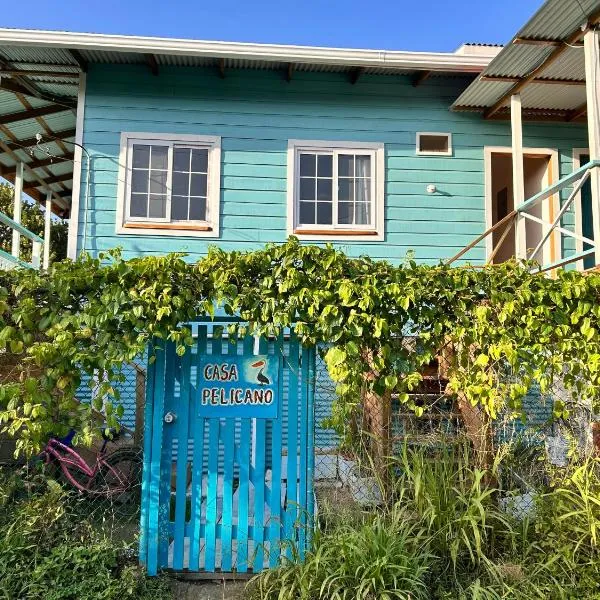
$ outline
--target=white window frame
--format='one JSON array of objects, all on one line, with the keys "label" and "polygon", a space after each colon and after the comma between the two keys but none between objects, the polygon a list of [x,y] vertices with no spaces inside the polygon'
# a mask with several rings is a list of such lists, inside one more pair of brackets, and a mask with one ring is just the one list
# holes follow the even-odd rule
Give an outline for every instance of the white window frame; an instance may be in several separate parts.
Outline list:
[{"label": "white window frame", "polygon": [[[220,231],[221,165],[221,138],[217,136],[128,132],[122,132],[120,146],[117,199],[116,234],[135,235],[148,235],[198,237],[214,238],[219,237]],[[152,144],[169,146],[171,154],[173,146],[208,149],[207,201],[207,221],[170,221],[170,207],[172,168],[167,173],[167,206],[165,218],[129,217],[130,204],[132,163],[132,148],[135,143],[151,145]]]},{"label": "white window frame", "polygon": [[[421,132],[416,132],[416,155],[423,156],[452,156],[453,152],[452,139],[452,134],[447,132],[432,132],[425,131]],[[447,138],[448,142],[448,150],[443,152],[427,151],[421,151],[420,146],[421,136],[438,136]]]},{"label": "white window frame", "polygon": [[[290,139],[288,143],[287,172],[287,230],[289,235],[295,235],[304,240],[354,241],[361,240],[367,242],[384,240],[385,178],[385,148],[383,143]],[[371,156],[371,190],[373,223],[369,225],[337,225],[337,190],[335,186],[337,179],[337,161],[334,156],[339,153],[350,153],[367,154]],[[299,173],[300,153],[334,153],[333,168],[333,225],[306,225],[302,226],[298,223],[299,203]]]}]

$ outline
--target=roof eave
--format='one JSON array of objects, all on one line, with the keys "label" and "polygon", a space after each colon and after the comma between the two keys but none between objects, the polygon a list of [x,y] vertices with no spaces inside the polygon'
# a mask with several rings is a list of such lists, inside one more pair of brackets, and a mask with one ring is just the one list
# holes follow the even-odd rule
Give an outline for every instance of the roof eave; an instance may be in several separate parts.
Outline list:
[{"label": "roof eave", "polygon": [[0,29],[0,44],[133,53],[195,56],[202,57],[241,59],[263,61],[377,67],[454,72],[479,72],[487,66],[497,53],[497,49],[490,48],[489,54],[479,54],[474,55],[436,52],[415,52],[318,47],[195,40],[185,39],[47,31],[40,30]]}]

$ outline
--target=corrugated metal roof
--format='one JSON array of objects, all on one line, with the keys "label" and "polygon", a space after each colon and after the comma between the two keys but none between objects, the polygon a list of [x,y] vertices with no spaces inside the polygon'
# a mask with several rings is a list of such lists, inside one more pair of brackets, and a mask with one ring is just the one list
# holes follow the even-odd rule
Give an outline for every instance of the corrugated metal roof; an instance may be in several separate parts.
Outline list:
[{"label": "corrugated metal roof", "polygon": [[517,32],[517,37],[537,39],[548,39],[564,41],[579,27],[587,22],[588,18],[600,8],[599,0],[547,0],[527,23]]},{"label": "corrugated metal roof", "polygon": [[[585,101],[585,86],[535,83],[537,79],[563,80],[585,82],[584,52],[581,46],[562,47],[561,54],[545,68],[544,63],[557,49],[556,43],[565,42],[574,36],[590,18],[596,19],[600,14],[600,0],[547,0],[537,12],[518,32],[513,39],[490,63],[481,74],[459,97],[453,104],[453,109],[478,106],[482,110],[496,105],[516,84],[518,80],[527,78],[534,70],[539,69],[535,79],[520,90],[523,109],[573,110],[580,107]],[[505,82],[497,83],[495,88],[485,77],[499,77],[514,78]],[[524,43],[529,40],[552,42],[548,45]]]}]

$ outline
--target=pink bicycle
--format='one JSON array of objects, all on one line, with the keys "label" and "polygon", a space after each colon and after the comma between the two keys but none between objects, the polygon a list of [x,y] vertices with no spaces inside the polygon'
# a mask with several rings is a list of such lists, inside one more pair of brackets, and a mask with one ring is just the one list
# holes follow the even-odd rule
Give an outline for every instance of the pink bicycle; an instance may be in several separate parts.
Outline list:
[{"label": "pink bicycle", "polygon": [[108,498],[117,503],[127,505],[138,502],[142,468],[142,461],[141,450],[135,446],[122,446],[111,452],[107,452],[106,448],[109,441],[116,441],[121,435],[117,432],[111,430],[107,436],[103,431],[103,443],[100,450],[95,456],[95,461],[91,465],[71,446],[75,431],[70,432],[68,436],[62,439],[50,438],[40,457],[45,464],[57,468],[61,478],[78,490],[86,494]]}]

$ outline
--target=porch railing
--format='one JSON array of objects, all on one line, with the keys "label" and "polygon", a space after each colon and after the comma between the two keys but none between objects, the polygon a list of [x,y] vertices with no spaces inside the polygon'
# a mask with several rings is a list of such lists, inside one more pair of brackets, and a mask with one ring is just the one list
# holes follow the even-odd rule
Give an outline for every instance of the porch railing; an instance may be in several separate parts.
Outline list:
[{"label": "porch railing", "polygon": [[[534,270],[546,271],[579,261],[596,252],[596,246],[594,240],[573,231],[561,225],[562,219],[580,193],[583,186],[589,178],[592,170],[600,167],[600,160],[594,160],[585,164],[560,180],[536,194],[511,211],[502,219],[488,229],[455,255],[445,262],[451,264],[463,256],[485,239],[496,231],[502,231],[501,236],[495,244],[485,264],[492,264],[496,256],[510,232],[514,227],[516,242],[524,244],[524,229],[528,220],[538,224],[542,226],[542,236],[538,243],[531,250],[523,250],[524,257],[528,260],[536,260],[540,257],[540,253],[551,238],[552,234],[556,232],[571,238],[588,246],[588,248],[547,264],[542,264]],[[552,221],[547,221],[532,213],[533,209],[538,208],[540,204],[573,184],[572,191]]]},{"label": "porch railing", "polygon": [[41,268],[41,259],[44,243],[43,239],[9,217],[0,211],[0,222],[10,228],[13,232],[15,231],[32,241],[32,256],[30,262],[22,260],[18,251],[15,255],[0,249],[0,269],[8,270],[20,267],[24,268],[37,269]]}]

